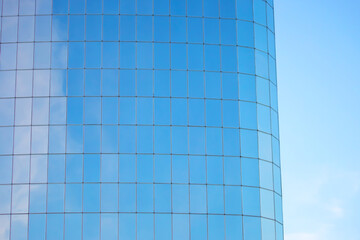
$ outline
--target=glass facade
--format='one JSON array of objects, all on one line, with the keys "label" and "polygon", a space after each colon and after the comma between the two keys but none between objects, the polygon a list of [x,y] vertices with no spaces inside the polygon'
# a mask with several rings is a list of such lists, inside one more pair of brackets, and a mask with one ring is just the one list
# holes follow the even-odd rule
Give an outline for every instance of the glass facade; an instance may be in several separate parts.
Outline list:
[{"label": "glass facade", "polygon": [[273,8],[273,0],[32,0],[0,0],[1,13],[0,96],[0,240],[73,240],[77,239],[136,240],[283,240],[282,199],[280,169]]}]

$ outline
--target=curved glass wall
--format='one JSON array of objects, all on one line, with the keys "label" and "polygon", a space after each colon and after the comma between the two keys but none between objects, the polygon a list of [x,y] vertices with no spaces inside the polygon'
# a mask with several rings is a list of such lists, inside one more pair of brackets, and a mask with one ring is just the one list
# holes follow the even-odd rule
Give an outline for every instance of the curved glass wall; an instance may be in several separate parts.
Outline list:
[{"label": "curved glass wall", "polygon": [[0,109],[0,240],[76,239],[169,240],[203,239],[216,240],[282,240],[282,211],[274,37],[273,0],[131,0],[1,0]]}]

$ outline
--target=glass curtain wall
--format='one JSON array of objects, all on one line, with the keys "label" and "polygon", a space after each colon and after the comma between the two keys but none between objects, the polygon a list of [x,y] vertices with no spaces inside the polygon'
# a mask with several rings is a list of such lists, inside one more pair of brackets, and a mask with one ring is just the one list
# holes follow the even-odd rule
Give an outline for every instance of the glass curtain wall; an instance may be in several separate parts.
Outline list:
[{"label": "glass curtain wall", "polygon": [[138,240],[283,240],[281,187],[273,9],[273,0],[41,0],[0,0],[1,13],[0,94],[0,240],[71,240],[75,239]]}]

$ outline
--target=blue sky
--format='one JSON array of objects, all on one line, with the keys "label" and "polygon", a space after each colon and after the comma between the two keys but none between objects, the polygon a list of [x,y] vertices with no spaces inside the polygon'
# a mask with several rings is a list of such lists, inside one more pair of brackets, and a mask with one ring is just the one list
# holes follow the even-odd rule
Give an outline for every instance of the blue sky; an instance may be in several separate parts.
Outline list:
[{"label": "blue sky", "polygon": [[360,109],[360,79],[359,75],[360,65],[360,1],[354,0],[303,0],[299,1],[277,0],[275,4],[275,12],[278,76],[280,127],[284,207],[285,240],[360,240],[360,235]]}]

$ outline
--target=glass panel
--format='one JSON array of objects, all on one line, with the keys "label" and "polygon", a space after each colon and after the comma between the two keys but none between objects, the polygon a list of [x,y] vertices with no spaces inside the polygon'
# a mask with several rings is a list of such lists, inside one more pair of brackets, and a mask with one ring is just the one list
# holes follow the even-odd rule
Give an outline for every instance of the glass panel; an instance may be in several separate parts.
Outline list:
[{"label": "glass panel", "polygon": [[242,212],[241,199],[242,201],[241,191],[241,187],[239,186],[225,186],[225,213],[228,214],[241,214]]},{"label": "glass panel", "polygon": [[2,33],[1,40],[3,43],[6,42],[16,42],[17,40],[17,34],[18,22],[18,18],[16,17],[3,17],[2,20]]},{"label": "glass panel", "polygon": [[119,211],[122,212],[135,212],[136,206],[136,185],[134,184],[120,184],[119,187]]},{"label": "glass panel", "polygon": [[169,214],[155,214],[155,240],[164,240],[171,239],[171,215]]},{"label": "glass panel", "polygon": [[224,235],[225,230],[224,221],[224,216],[222,215],[209,215],[208,218],[208,226],[209,240],[224,240],[225,238],[225,233]]},{"label": "glass panel", "polygon": [[223,126],[226,127],[239,127],[239,105],[238,101],[231,101],[223,100],[222,102],[223,110],[222,108],[223,118]]},{"label": "glass panel", "polygon": [[189,215],[187,214],[174,214],[173,217],[173,227],[172,225],[173,233],[173,240],[185,240],[189,239]]},{"label": "glass panel", "polygon": [[[217,19],[205,18],[205,27],[204,31],[205,37],[205,43],[216,44],[218,44],[220,39],[219,38],[219,20]],[[219,1],[217,0],[208,0],[205,4],[205,6],[208,1]]]},{"label": "glass panel", "polygon": [[154,192],[155,194],[155,212],[171,212],[171,185],[169,184],[155,184]]},{"label": "glass panel", "polygon": [[253,19],[253,0],[237,0],[236,7],[237,5],[237,18],[239,19],[252,21]]},{"label": "glass panel", "polygon": [[65,126],[50,126],[49,129],[49,153],[63,153],[65,150],[65,140],[66,130]]},{"label": "glass panel", "polygon": [[225,218],[226,226],[225,224],[226,230],[226,239],[229,240],[233,240],[242,239],[242,216],[238,216],[226,215]]},{"label": "glass panel", "polygon": [[13,185],[12,188],[12,213],[27,213],[28,211],[29,191],[29,185]]},{"label": "glass panel", "polygon": [[225,184],[240,185],[241,183],[241,179],[240,162],[240,158],[236,157],[224,157],[224,178]]},{"label": "glass panel", "polygon": [[244,224],[243,222],[244,228],[244,240],[261,240],[261,219],[257,217],[244,217]]},{"label": "glass panel", "polygon": [[173,155],[172,158],[172,182],[175,183],[188,183],[189,179],[188,181],[189,172],[188,174],[189,167],[188,162],[188,157],[186,156],[179,156]]},{"label": "glass panel", "polygon": [[[118,210],[118,195],[119,197],[118,190],[118,184],[102,184],[101,187],[101,211],[104,212],[117,212]],[[110,231],[113,232],[117,232],[115,231]]]},{"label": "glass panel", "polygon": [[204,2],[204,15],[207,17],[218,17],[219,15],[219,0],[208,0]]},{"label": "glass panel", "polygon": [[208,200],[208,213],[220,214],[224,214],[224,193],[223,186],[220,186],[208,185],[208,190],[207,188],[208,196],[207,194]]},{"label": "glass panel", "polygon": [[15,215],[11,217],[11,239],[14,240],[19,240],[26,239],[28,234],[28,215]]},{"label": "glass panel", "polygon": [[207,209],[205,204],[203,203],[206,203],[206,186],[202,185],[190,185],[190,212],[193,213],[206,213]]},{"label": "glass panel", "polygon": [[66,240],[70,240],[74,239],[79,240],[81,239],[82,225],[82,214],[65,214],[65,238]]},{"label": "glass panel", "polygon": [[191,239],[206,240],[207,240],[207,216],[205,215],[190,215],[191,233]]},{"label": "glass panel", "polygon": [[177,185],[173,184],[172,187],[172,211],[175,213],[188,213],[189,211],[189,186],[187,185]]},{"label": "glass panel", "polygon": [[[260,216],[260,191],[258,188],[244,187],[243,188],[243,193],[242,191],[243,201],[243,214],[245,215]],[[255,231],[258,233],[260,233],[260,231]]]},{"label": "glass panel", "polygon": [[44,240],[45,238],[46,215],[44,214],[32,214],[30,215],[29,216],[29,240],[38,240],[36,239]]},{"label": "glass panel", "polygon": [[136,215],[134,214],[119,214],[119,236],[121,236],[125,239],[129,240],[134,239],[136,239]]},{"label": "glass panel", "polygon": [[241,161],[241,168],[242,184],[246,186],[250,186],[259,187],[259,160],[255,159],[242,158]]},{"label": "glass panel", "polygon": [[155,182],[164,183],[170,183],[171,181],[171,160],[170,155],[155,155]]},{"label": "glass panel", "polygon": [[[187,18],[188,22],[187,24],[188,38],[188,42],[193,43],[202,43],[203,41],[203,19],[201,18],[193,18],[189,17]],[[190,16],[190,4],[193,3],[198,3],[198,1],[189,1],[188,4],[189,4],[188,9],[188,13]],[[200,4],[200,8],[201,6],[201,2],[199,2]],[[200,10],[200,16],[201,14],[201,8]]]},{"label": "glass panel", "polygon": [[48,185],[47,194],[47,211],[50,212],[64,212],[64,190],[65,192],[64,184],[50,184]]},{"label": "glass panel", "polygon": [[257,133],[256,131],[246,130],[240,130],[240,135],[241,151],[241,155],[247,157],[258,157],[258,144]]},{"label": "glass panel", "polygon": [[[0,159],[0,184],[10,184],[12,180],[12,176],[13,162],[12,157],[8,156],[1,156]],[[3,195],[1,196],[5,196],[7,195]]]},{"label": "glass panel", "polygon": [[2,197],[0,200],[0,213],[3,214],[7,213],[8,214],[10,213],[11,199],[11,186],[9,185],[1,185],[0,188],[0,193]]},{"label": "glass panel", "polygon": [[137,239],[140,240],[153,240],[154,238],[154,216],[151,214],[137,214]]},{"label": "glass panel", "polygon": [[117,231],[118,225],[118,214],[101,214],[101,231],[100,229],[101,235],[101,239],[116,240],[118,239],[118,229]]}]

